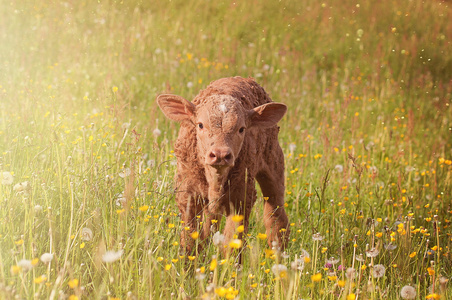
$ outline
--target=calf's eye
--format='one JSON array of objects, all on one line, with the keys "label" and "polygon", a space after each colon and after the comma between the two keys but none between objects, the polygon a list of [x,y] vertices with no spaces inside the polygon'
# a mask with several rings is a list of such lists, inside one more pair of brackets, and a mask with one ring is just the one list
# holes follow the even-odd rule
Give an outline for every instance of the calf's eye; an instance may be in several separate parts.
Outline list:
[{"label": "calf's eye", "polygon": [[203,129],[204,127],[202,123],[198,123],[198,125],[199,129]]},{"label": "calf's eye", "polygon": [[245,127],[241,127],[239,130],[239,133],[243,133],[245,129]]}]

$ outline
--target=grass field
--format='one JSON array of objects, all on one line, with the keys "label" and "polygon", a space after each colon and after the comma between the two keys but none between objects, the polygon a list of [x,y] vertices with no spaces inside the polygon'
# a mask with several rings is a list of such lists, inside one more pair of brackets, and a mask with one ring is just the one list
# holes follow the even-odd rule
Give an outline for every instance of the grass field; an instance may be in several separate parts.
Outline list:
[{"label": "grass field", "polygon": [[[0,1],[0,299],[10,299],[440,299],[451,299],[452,255],[452,21],[451,1],[256,1],[30,1]],[[280,123],[280,142],[286,157],[286,207],[291,223],[290,242],[285,253],[266,247],[261,194],[252,216],[247,242],[228,257],[221,256],[220,245],[210,244],[204,252],[186,256],[180,253],[179,236],[183,229],[174,200],[173,183],[176,162],[172,150],[179,126],[165,119],[154,101],[158,93],[174,93],[191,99],[214,79],[236,75],[254,77],[275,101],[287,104],[290,110]],[[242,253],[243,265],[235,264],[238,250]]]}]

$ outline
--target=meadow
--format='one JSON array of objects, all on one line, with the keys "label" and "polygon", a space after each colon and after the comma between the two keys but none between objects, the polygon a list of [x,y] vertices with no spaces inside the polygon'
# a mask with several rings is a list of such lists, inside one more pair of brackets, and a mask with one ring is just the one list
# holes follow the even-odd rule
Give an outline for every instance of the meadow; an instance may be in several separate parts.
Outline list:
[{"label": "meadow", "polygon": [[[450,1],[269,1],[206,1],[184,0],[160,1],[0,1],[0,299],[438,299],[451,299],[452,255],[452,44],[452,9]],[[180,251],[179,236],[184,229],[174,199],[173,180],[176,162],[172,148],[179,124],[166,120],[154,101],[159,93],[173,93],[191,99],[212,80],[236,75],[255,78],[275,101],[288,104],[288,113],[280,123],[280,142],[286,157],[286,208],[291,222],[290,242],[284,252],[268,247],[262,218],[264,198],[260,195],[251,217],[249,234],[243,244],[224,245],[235,249],[229,256],[223,256],[217,235],[202,253],[187,255]],[[240,251],[243,263],[235,263]]]}]

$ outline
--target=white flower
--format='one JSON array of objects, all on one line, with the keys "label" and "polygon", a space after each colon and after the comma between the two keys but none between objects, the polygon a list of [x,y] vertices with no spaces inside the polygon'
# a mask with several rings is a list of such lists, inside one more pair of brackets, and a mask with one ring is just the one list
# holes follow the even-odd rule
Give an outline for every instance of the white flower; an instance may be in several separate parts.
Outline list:
[{"label": "white flower", "polygon": [[213,236],[212,240],[214,245],[217,246],[224,243],[225,238],[223,234],[221,234],[218,230]]},{"label": "white flower", "polygon": [[10,185],[12,184],[14,179],[12,174],[9,172],[3,172],[1,176],[0,176],[2,184],[5,185]]},{"label": "white flower", "polygon": [[107,263],[115,262],[116,261],[120,259],[123,253],[123,250],[118,250],[120,251],[106,251],[102,256],[102,260]]},{"label": "white flower", "polygon": [[296,148],[296,144],[294,143],[290,143],[289,145],[289,149],[290,153],[293,153],[294,152]]},{"label": "white flower", "polygon": [[81,234],[81,239],[85,241],[90,241],[93,237],[93,233],[91,229],[86,227],[84,227],[83,229],[82,227]]},{"label": "white flower", "polygon": [[375,257],[379,254],[379,250],[378,249],[374,247],[375,248],[369,249],[371,250],[366,251],[366,256],[369,257]]},{"label": "white flower", "polygon": [[34,209],[35,213],[39,213],[42,212],[43,209],[41,205],[35,205]]},{"label": "white flower", "polygon": [[346,277],[351,280],[353,280],[355,278],[355,274],[356,272],[354,268],[349,267],[348,269],[347,267],[346,273]]},{"label": "white flower", "polygon": [[386,270],[384,266],[382,264],[378,264],[373,266],[373,275],[375,278],[379,278],[384,276]]},{"label": "white flower", "polygon": [[130,168],[126,168],[121,172],[120,171],[119,175],[122,179],[123,178],[127,176],[130,176],[131,172]]},{"label": "white flower", "polygon": [[49,253],[45,253],[41,255],[40,260],[44,263],[48,263],[52,261],[53,259],[53,254]]},{"label": "white flower", "polygon": [[187,83],[187,87],[190,88],[194,87],[193,86],[193,81],[192,83],[191,81]]},{"label": "white flower", "polygon": [[14,184],[13,190],[18,193],[25,192],[26,192],[30,189],[30,185],[29,185],[28,181],[24,181],[26,182],[19,183],[15,185]]},{"label": "white flower", "polygon": [[400,294],[401,294],[401,298],[406,299],[415,299],[416,297],[416,291],[414,287],[410,286],[407,285],[407,286],[402,287]]},{"label": "white flower", "polygon": [[17,265],[23,269],[21,270],[27,271],[32,269],[33,267],[31,260],[23,259],[19,261]]},{"label": "white flower", "polygon": [[287,273],[287,267],[285,265],[279,264],[274,264],[271,269],[275,276],[280,277],[282,275],[284,278],[284,274]]},{"label": "white flower", "polygon": [[339,164],[334,167],[337,172],[342,173],[343,171],[343,166]]},{"label": "white flower", "polygon": [[157,128],[156,127],[153,131],[154,138],[155,137],[157,137],[161,135],[161,130]]},{"label": "white flower", "polygon": [[317,233],[312,235],[312,239],[315,241],[321,241],[325,238],[319,234],[321,233]]}]

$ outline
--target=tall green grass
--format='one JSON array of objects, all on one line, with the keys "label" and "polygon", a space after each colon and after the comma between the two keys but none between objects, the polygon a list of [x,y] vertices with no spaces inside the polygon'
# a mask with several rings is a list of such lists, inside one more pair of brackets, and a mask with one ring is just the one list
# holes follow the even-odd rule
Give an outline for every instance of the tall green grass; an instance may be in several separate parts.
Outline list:
[{"label": "tall green grass", "polygon": [[[174,1],[150,2],[130,1],[0,2],[0,297],[4,299],[100,299],[195,299],[199,298],[284,299],[400,299],[403,286],[413,286],[417,299],[450,299],[451,256],[452,86],[451,6],[447,1],[387,1],[358,3],[351,1]],[[180,253],[179,236],[183,228],[174,199],[173,184],[176,163],[172,148],[179,126],[165,119],[154,102],[157,93],[175,93],[190,99],[214,79],[237,75],[256,78],[274,100],[289,105],[288,115],[281,121],[280,142],[286,156],[286,204],[291,223],[291,241],[284,254],[266,246],[261,195],[253,213],[247,243],[227,257],[221,256],[221,246],[210,243],[204,252],[186,256]],[[238,251],[242,253],[243,265],[235,264]]]}]

